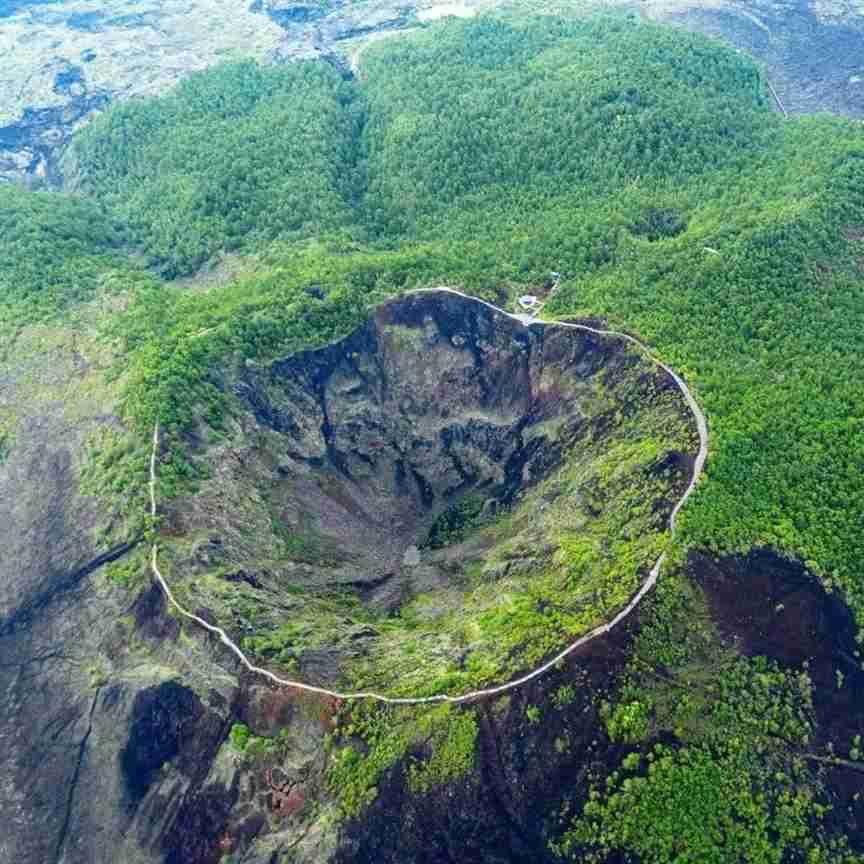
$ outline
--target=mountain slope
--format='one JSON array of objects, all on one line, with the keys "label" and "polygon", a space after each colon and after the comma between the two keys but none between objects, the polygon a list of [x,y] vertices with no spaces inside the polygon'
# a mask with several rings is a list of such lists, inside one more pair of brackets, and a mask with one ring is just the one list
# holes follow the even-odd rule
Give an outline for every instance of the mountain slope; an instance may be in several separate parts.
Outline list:
[{"label": "mountain slope", "polygon": [[[783,121],[753,63],[709,41],[618,17],[578,20],[505,16],[455,23],[364,50],[361,77],[348,81],[323,63],[267,70],[241,63],[193,77],[168,98],[117,107],[79,136],[66,158],[75,195],[0,189],[5,271],[0,319],[7,348],[0,378],[0,498],[5,509],[2,610],[5,796],[17,821],[0,848],[9,860],[104,861],[117,851],[128,861],[595,860],[688,861],[688,820],[714,827],[698,834],[700,861],[857,861],[844,836],[860,852],[861,678],[853,635],[863,610],[859,537],[864,501],[860,336],[864,315],[864,153],[859,123],[827,118]],[[465,304],[397,294],[444,283],[507,305],[522,292],[546,297],[545,316],[586,318],[636,333],[688,380],[707,412],[712,436],[706,480],[687,507],[657,590],[634,622],[513,696],[463,707],[385,708],[302,696],[250,677],[221,646],[172,614],[147,571],[147,541],[158,537],[165,572],[186,607],[226,628],[252,658],[277,672],[354,687],[467,688],[520,672],[619,607],[663,543],[663,520],[688,471],[693,437],[660,377],[606,343],[545,341]],[[159,523],[149,520],[146,490],[150,439],[159,422]],[[455,812],[471,813],[473,823],[449,826]]]}]

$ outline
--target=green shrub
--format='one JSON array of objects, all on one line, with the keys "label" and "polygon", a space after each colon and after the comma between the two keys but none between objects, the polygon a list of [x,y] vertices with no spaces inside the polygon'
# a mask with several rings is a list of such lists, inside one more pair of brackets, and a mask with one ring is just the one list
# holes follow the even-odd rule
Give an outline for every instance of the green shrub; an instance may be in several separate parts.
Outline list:
[{"label": "green shrub", "polygon": [[232,748],[239,753],[244,753],[248,746],[252,736],[249,727],[241,723],[236,723],[232,725],[229,734],[229,742]]},{"label": "green shrub", "polygon": [[605,703],[600,713],[605,722],[607,733],[612,740],[633,743],[644,740],[648,735],[650,719],[650,713],[649,706],[639,700],[625,703],[619,703],[612,707]]}]

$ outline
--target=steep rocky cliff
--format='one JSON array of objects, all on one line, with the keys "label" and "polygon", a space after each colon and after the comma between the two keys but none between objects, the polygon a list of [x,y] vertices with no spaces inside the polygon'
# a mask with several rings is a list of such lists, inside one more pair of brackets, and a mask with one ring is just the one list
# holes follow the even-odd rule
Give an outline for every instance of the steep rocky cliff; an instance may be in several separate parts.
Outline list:
[{"label": "steep rocky cliff", "polygon": [[[107,359],[85,331],[33,328],[17,338],[15,360],[7,363],[0,384],[0,407],[10,432],[4,460],[0,460],[0,506],[4,553],[0,567],[0,689],[5,707],[0,725],[3,773],[2,798],[8,826],[0,840],[0,861],[106,861],[121,852],[123,861],[152,860],[152,854],[138,849],[156,841],[174,815],[170,807],[148,815],[139,835],[134,829],[136,804],[166,759],[179,758],[165,805],[182,793],[206,767],[224,731],[229,700],[216,692],[232,693],[232,683],[214,669],[208,676],[206,655],[192,666],[173,659],[170,639],[177,626],[156,614],[161,607],[158,596],[129,594],[107,575],[111,567],[133,560],[142,537],[110,538],[110,515],[82,486],[90,441],[101,432],[121,428],[116,415],[116,394],[103,378]],[[190,689],[197,680],[204,702]]]},{"label": "steep rocky cliff", "polygon": [[[483,668],[483,681],[513,672],[562,640],[563,633],[590,629],[629,598],[653,563],[671,507],[682,493],[695,447],[692,419],[672,379],[620,339],[536,324],[530,327],[453,293],[416,294],[382,307],[369,324],[338,344],[259,368],[244,368],[223,382],[239,405],[225,441],[202,454],[208,477],[194,495],[168,502],[170,538],[165,554],[175,584],[189,606],[206,610],[262,657],[334,686],[363,667],[363,682],[414,694],[472,680],[470,670]],[[531,602],[553,605],[556,616],[535,616]],[[564,571],[580,586],[576,593],[565,586]],[[397,612],[405,628],[386,619]]]}]

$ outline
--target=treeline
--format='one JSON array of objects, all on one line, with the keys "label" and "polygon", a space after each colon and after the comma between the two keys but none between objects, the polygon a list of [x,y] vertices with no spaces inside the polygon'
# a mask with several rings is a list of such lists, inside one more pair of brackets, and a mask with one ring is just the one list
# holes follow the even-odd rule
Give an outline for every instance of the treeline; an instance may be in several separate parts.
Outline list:
[{"label": "treeline", "polygon": [[[272,70],[241,62],[191,77],[167,97],[117,106],[79,136],[66,164],[75,189],[88,197],[69,198],[0,188],[4,298],[30,296],[33,309],[47,310],[91,292],[120,244],[141,250],[164,275],[188,274],[219,249],[256,250],[263,274],[219,289],[205,304],[153,286],[125,320],[141,394],[129,396],[143,423],[158,391],[165,421],[180,423],[196,411],[185,379],[207,382],[207,369],[229,353],[263,359],[303,342],[327,339],[357,320],[371,301],[410,285],[450,282],[487,295],[538,284],[554,269],[566,275],[551,313],[606,315],[619,326],[637,331],[690,378],[709,412],[713,436],[708,480],[681,522],[690,541],[725,550],[768,544],[800,557],[864,608],[864,556],[857,541],[864,504],[860,334],[864,320],[860,239],[864,222],[864,147],[853,123],[822,118],[785,123],[771,113],[753,63],[705,39],[618,17],[565,22],[550,17],[523,23],[481,17],[369,48],[360,82],[347,82],[327,64],[302,63]],[[321,320],[302,286],[323,285],[329,312]],[[184,348],[185,333],[208,331]],[[315,237],[302,252],[293,240]],[[178,354],[161,342],[176,338]]]},{"label": "treeline", "polygon": [[[221,249],[257,251],[263,275],[228,285],[200,304],[152,284],[140,299],[155,325],[141,329],[137,300],[119,327],[135,333],[128,346],[143,389],[128,402],[143,420],[155,411],[154,392],[170,424],[195,414],[187,380],[207,381],[207,368],[231,352],[262,359],[308,340],[324,340],[354,323],[371,301],[410,285],[450,282],[490,295],[540,284],[554,268],[566,276],[549,312],[601,315],[642,335],[690,378],[709,412],[713,435],[709,477],[681,522],[690,541],[723,550],[769,545],[801,558],[864,609],[864,557],[857,539],[864,505],[864,414],[859,393],[864,374],[859,346],[864,316],[861,264],[864,217],[864,148],[858,126],[825,118],[783,122],[770,112],[754,64],[704,39],[618,17],[569,22],[548,18],[521,23],[481,17],[369,48],[361,82],[349,82],[327,64],[303,63],[271,70],[240,62],[191,77],[167,97],[117,106],[79,136],[65,164],[77,198],[0,187],[0,303],[21,319],[44,316],[95,291],[106,269],[136,270],[117,250],[139,251],[165,276],[189,273]],[[329,313],[319,320],[302,287],[310,281],[324,288]],[[181,349],[184,333],[216,333]],[[177,355],[159,340],[178,339]],[[298,238],[319,240],[298,252]]]},{"label": "treeline", "polygon": [[167,277],[190,273],[217,252],[238,248],[255,249],[277,238],[295,239],[346,230],[357,239],[370,236],[386,244],[408,235],[422,236],[440,227],[443,213],[500,202],[517,193],[553,196],[567,190],[592,198],[614,194],[624,185],[665,180],[676,183],[709,172],[762,146],[773,125],[756,66],[707,40],[622,18],[570,21],[549,18],[518,26],[492,17],[435,27],[430,33],[365,51],[363,82],[344,81],[332,66],[310,62],[265,69],[251,63],[232,64],[189,77],[170,96],[118,105],[80,134],[64,162],[71,187],[100,199],[125,221],[150,260]]}]

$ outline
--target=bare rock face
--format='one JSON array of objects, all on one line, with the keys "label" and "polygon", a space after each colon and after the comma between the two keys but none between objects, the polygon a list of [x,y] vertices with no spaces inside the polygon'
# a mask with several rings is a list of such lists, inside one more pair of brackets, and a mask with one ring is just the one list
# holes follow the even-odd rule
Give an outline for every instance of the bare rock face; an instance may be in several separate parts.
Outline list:
[{"label": "bare rock face", "polygon": [[231,57],[265,58],[278,44],[283,30],[277,23],[247,5],[210,0],[155,2],[144,0],[130,4],[122,0],[100,3],[98,8],[71,0],[45,3],[16,1],[11,4],[0,2],[0,55],[5,59],[0,74],[0,178],[56,182],[58,158],[73,131],[113,100],[161,93],[184,76]]},{"label": "bare rock face", "polygon": [[[423,544],[434,521],[448,505],[469,490],[479,491],[491,507],[508,504],[560,462],[562,454],[613,408],[615,375],[638,360],[620,343],[578,331],[523,324],[476,302],[443,293],[417,295],[383,306],[369,323],[339,344],[274,363],[265,373],[247,372],[237,389],[260,425],[284,436],[284,456],[277,470],[285,479],[276,490],[282,521],[316,537],[346,561],[345,581],[373,583],[420,562],[414,550]],[[328,579],[339,581],[340,567],[330,568]]]},{"label": "bare rock face", "polygon": [[[30,356],[22,344],[0,379],[0,406],[13,433],[0,462],[0,809],[6,820],[0,839],[0,861],[21,864],[213,864],[229,860],[244,864],[553,860],[547,844],[550,814],[582,804],[587,766],[617,766],[626,748],[606,737],[593,693],[608,693],[627,660],[630,632],[625,626],[591,643],[526,688],[471,706],[479,724],[472,770],[420,793],[410,785],[411,756],[393,763],[379,779],[377,796],[358,818],[340,823],[335,817],[326,738],[338,725],[339,701],[275,687],[239,669],[235,658],[195,627],[181,624],[149,577],[135,537],[111,541],[105,505],[81,484],[90,441],[103,428],[119,428],[113,392],[98,381],[98,360],[86,338],[58,339],[54,349]],[[646,460],[631,460],[642,445],[633,430],[677,431],[686,442],[687,411],[668,376],[620,340],[514,320],[476,301],[441,292],[410,295],[381,306],[365,324],[340,342],[260,366],[222,371],[222,382],[233,391],[235,426],[227,443],[199,445],[214,472],[196,496],[166,506],[165,565],[181,598],[225,624],[253,652],[270,627],[300,624],[323,586],[356,592],[371,609],[403,604],[418,589],[445,606],[461,576],[458,561],[491,557],[481,533],[430,546],[429,534],[447,509],[472,494],[528,517],[507,523],[507,554],[481,573],[494,592],[540,578],[562,532],[590,531],[631,473],[640,480],[635,499],[612,539],[661,529],[689,473],[688,451],[657,446]],[[818,687],[814,703],[820,734],[849,746],[860,727],[861,684],[851,615],[794,566],[764,552],[720,562],[695,553],[689,560],[725,639],[794,667],[809,658]],[[308,622],[319,625],[299,674],[329,681],[345,659],[363,655],[380,634],[324,607]],[[599,496],[566,473],[583,448],[616,446],[611,484]],[[840,804],[838,815],[860,835],[862,816],[853,776],[840,766],[828,778]],[[431,603],[429,641],[444,654],[452,647]],[[318,538],[317,550],[277,542],[284,532]],[[114,563],[133,564],[128,585],[109,576]],[[233,739],[235,723],[252,741],[244,752]],[[388,665],[399,661],[399,645],[387,643]]]},{"label": "bare rock face", "polygon": [[[0,588],[0,806],[8,822],[0,840],[0,860],[18,862],[211,864],[230,852],[246,862],[283,861],[291,849],[300,861],[331,861],[341,847],[350,858],[357,839],[341,838],[318,825],[315,803],[326,803],[324,735],[332,729],[333,704],[306,700],[240,676],[235,663],[193,627],[183,632],[149,577],[135,537],[110,542],[102,529],[111,521],[101,501],[84,490],[82,480],[94,434],[119,427],[113,392],[99,383],[99,370],[87,341],[70,337],[51,352],[8,364],[0,385],[0,408],[15,412],[14,437],[0,465]],[[396,572],[430,587],[447,578],[448,568],[419,548],[436,517],[469,489],[481,489],[490,500],[506,504],[557,467],[565,449],[627,407],[627,398],[608,400],[603,391],[641,362],[619,344],[573,331],[530,327],[456,295],[418,295],[385,305],[366,324],[342,342],[229,377],[246,412],[232,470],[248,498],[266,474],[278,517],[334,543],[334,557],[304,577],[358,581],[387,604],[394,598],[379,577]],[[206,490],[172,516],[195,527],[209,526],[190,551],[192,577],[229,561],[237,548],[225,519],[237,508],[213,507]],[[237,721],[280,746],[278,764],[261,763],[237,753],[226,739]],[[332,643],[362,644],[370,633],[344,623],[322,633],[316,660],[326,677]],[[224,584],[258,593],[267,588],[272,577],[253,568],[226,567]],[[111,580],[110,566],[138,560],[131,589]],[[496,824],[502,813],[488,801],[484,825]],[[258,550],[269,541],[264,530],[247,541]],[[669,382],[645,373],[661,391]]]},{"label": "bare rock face", "polygon": [[3,0],[0,4],[0,55],[5,59],[0,74],[0,180],[59,184],[59,156],[74,132],[112,101],[163,93],[188,74],[231,59],[251,58],[262,61],[322,57],[347,68],[334,48],[338,42],[406,27],[415,3],[374,0],[357,10],[343,0],[325,3],[260,0],[239,4],[222,0],[138,0],[131,5],[124,0],[108,0],[96,8],[76,0]]}]

